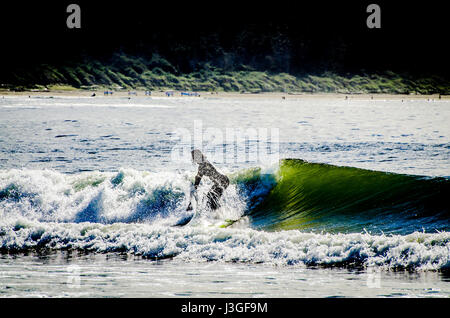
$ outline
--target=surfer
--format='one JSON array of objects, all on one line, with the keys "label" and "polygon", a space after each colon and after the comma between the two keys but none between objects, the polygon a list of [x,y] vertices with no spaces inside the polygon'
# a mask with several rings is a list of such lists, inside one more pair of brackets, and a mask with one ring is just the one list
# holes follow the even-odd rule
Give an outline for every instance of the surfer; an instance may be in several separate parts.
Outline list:
[{"label": "surfer", "polygon": [[[207,176],[214,184],[206,196],[207,198],[207,206],[212,210],[216,210],[219,206],[218,202],[222,195],[224,191],[229,185],[229,181],[228,177],[218,172],[215,167],[211,164],[201,152],[201,151],[196,149],[191,152],[193,162],[199,165],[197,174],[195,178],[194,185],[194,189],[197,190],[203,176]],[[192,206],[191,202],[186,210],[192,210]]]}]

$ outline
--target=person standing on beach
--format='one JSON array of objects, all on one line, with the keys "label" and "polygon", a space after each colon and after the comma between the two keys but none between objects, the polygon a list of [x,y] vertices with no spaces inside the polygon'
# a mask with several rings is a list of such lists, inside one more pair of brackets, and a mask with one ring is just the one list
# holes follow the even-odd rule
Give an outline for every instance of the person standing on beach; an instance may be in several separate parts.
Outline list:
[{"label": "person standing on beach", "polygon": [[[193,162],[199,165],[197,174],[195,178],[194,185],[195,190],[197,190],[203,176],[207,176],[214,184],[206,196],[207,198],[207,207],[212,210],[216,210],[219,206],[219,200],[223,194],[225,190],[229,185],[229,181],[228,177],[218,172],[215,167],[211,164],[201,152],[201,151],[196,149],[191,152]],[[191,202],[186,210],[192,210]]]}]

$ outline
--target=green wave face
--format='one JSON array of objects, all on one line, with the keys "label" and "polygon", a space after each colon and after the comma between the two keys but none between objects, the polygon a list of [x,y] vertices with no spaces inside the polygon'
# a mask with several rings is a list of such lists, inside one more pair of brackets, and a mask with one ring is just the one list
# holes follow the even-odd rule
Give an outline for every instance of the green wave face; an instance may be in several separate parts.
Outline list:
[{"label": "green wave face", "polygon": [[298,159],[286,159],[281,161],[280,168],[275,176],[276,184],[260,204],[248,212],[252,227],[269,230],[309,229],[315,231],[338,232],[359,232],[364,230],[391,233],[406,233],[425,230],[429,231],[449,229],[449,208],[446,200],[450,197],[450,181],[443,178],[429,178],[380,172],[348,167],[340,167],[324,164],[309,163]]}]

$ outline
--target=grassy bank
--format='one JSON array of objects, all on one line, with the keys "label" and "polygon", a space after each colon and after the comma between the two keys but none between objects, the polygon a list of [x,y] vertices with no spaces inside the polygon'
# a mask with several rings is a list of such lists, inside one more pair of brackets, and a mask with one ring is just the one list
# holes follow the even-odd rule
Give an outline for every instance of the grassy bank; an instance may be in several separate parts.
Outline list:
[{"label": "grassy bank", "polygon": [[450,94],[450,80],[437,76],[414,76],[387,71],[370,73],[363,71],[342,74],[328,71],[315,74],[299,74],[279,73],[255,70],[250,67],[243,65],[229,69],[206,63],[189,73],[182,73],[167,60],[155,53],[149,58],[116,53],[112,57],[102,60],[86,58],[80,61],[68,62],[62,65],[55,65],[45,64],[21,67],[10,72],[0,80],[1,88],[15,91],[50,88],[61,90],[105,88],[109,89],[170,90],[243,92],[257,93],[262,92],[276,92],[341,93],[353,94],[357,93],[384,94],[439,94],[446,95]]}]

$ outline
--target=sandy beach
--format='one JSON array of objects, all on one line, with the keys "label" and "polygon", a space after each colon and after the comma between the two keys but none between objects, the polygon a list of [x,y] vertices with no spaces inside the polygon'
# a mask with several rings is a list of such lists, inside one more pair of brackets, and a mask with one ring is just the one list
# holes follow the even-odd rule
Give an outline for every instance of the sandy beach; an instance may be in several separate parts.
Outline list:
[{"label": "sandy beach", "polygon": [[321,99],[325,98],[330,99],[369,100],[367,99],[380,100],[425,100],[429,101],[444,100],[450,100],[450,95],[441,95],[437,94],[429,95],[418,95],[412,94],[408,95],[402,94],[354,94],[332,93],[300,93],[290,92],[286,93],[280,92],[249,93],[229,92],[196,92],[199,96],[191,96],[181,95],[182,91],[178,91],[168,90],[174,94],[169,97],[166,96],[166,91],[151,91],[151,95],[146,95],[146,92],[141,90],[132,90],[114,91],[112,95],[105,95],[104,90],[100,89],[98,90],[59,90],[37,91],[25,91],[17,92],[4,90],[0,92],[0,96],[18,96],[45,97],[49,98],[54,97],[83,97],[102,98],[119,97],[140,98],[144,97],[149,98],[154,97],[161,98],[181,98],[226,99]]}]

